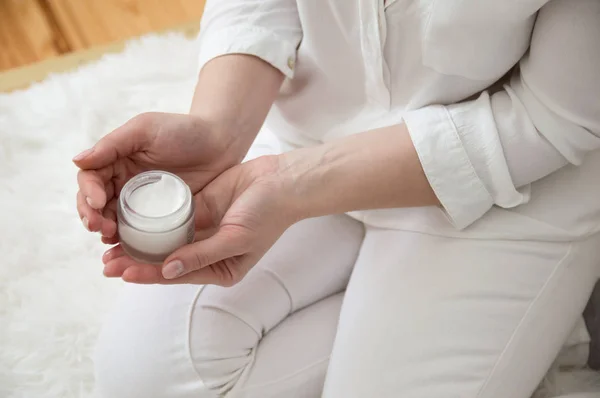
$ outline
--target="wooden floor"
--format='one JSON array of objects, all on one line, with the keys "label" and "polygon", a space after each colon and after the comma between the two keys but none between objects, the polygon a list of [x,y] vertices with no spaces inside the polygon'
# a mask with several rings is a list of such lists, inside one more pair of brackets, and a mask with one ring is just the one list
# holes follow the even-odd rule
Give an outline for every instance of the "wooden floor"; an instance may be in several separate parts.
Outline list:
[{"label": "wooden floor", "polygon": [[205,0],[0,0],[0,72],[46,60],[123,41],[129,38],[153,31],[157,31],[179,26],[187,26],[200,20]]}]

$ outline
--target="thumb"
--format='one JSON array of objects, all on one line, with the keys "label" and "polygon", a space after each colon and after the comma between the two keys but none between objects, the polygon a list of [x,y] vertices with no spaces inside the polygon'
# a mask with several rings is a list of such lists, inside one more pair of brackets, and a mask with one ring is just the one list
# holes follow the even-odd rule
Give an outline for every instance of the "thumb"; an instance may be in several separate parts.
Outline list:
[{"label": "thumb", "polygon": [[156,116],[151,113],[145,113],[135,117],[102,138],[93,147],[82,152],[73,158],[73,162],[80,168],[84,170],[89,169],[98,169],[109,165],[115,162],[118,158],[128,156],[143,149],[150,141],[152,136],[155,124]]},{"label": "thumb", "polygon": [[239,238],[237,238],[224,228],[220,228],[215,235],[203,240],[184,246],[176,251],[167,258],[162,269],[162,274],[165,279],[173,279],[213,264],[217,263],[226,259],[244,254],[243,245],[238,242]]}]

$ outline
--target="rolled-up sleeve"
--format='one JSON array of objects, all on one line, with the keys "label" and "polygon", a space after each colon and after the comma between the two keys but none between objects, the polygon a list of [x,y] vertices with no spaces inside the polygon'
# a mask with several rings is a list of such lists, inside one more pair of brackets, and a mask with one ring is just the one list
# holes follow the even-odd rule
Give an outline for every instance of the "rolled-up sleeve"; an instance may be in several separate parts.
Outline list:
[{"label": "rolled-up sleeve", "polygon": [[516,207],[528,200],[527,189],[521,189],[569,164],[580,165],[589,152],[600,150],[600,2],[596,0],[555,0],[546,4],[538,13],[528,54],[521,60],[518,70],[503,90],[493,93],[484,92],[477,99],[447,106],[434,105],[408,112],[404,118],[427,178],[452,222],[459,230],[466,227],[481,217],[494,205],[506,208]]},{"label": "rolled-up sleeve", "polygon": [[292,78],[296,59],[296,51],[302,37],[302,32],[295,0],[207,0],[198,37],[199,47],[199,65],[200,69],[211,59],[228,54],[244,54],[256,56],[267,62],[279,70],[288,78]]}]

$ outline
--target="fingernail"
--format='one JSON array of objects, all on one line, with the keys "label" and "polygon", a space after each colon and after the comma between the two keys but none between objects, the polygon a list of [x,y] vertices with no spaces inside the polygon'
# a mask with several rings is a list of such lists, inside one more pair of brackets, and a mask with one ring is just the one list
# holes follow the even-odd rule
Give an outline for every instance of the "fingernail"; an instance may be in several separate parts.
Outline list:
[{"label": "fingernail", "polygon": [[184,266],[182,262],[178,260],[175,260],[170,262],[163,267],[162,273],[164,278],[167,279],[173,279],[183,274],[184,270]]},{"label": "fingernail", "polygon": [[105,264],[111,260],[112,260],[112,258],[114,251],[113,249],[109,249],[103,254],[102,259],[103,263]]},{"label": "fingernail", "polygon": [[94,208],[94,205],[93,207],[92,202],[90,198],[91,197],[86,197],[86,201],[89,206],[93,208]]},{"label": "fingernail", "polygon": [[73,158],[73,161],[78,161],[82,160],[92,153],[94,150],[94,148],[90,148],[90,149],[85,150],[77,155]]},{"label": "fingernail", "polygon": [[89,231],[91,231],[89,225],[89,219],[88,221],[87,217],[83,217],[82,220],[82,222],[85,228]]}]

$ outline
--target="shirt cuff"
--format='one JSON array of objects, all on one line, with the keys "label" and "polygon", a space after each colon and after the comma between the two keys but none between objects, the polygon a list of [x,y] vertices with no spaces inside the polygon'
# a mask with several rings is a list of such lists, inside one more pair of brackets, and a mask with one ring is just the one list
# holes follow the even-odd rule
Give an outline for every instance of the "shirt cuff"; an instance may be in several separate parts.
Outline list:
[{"label": "shirt cuff", "polygon": [[278,36],[270,30],[254,26],[237,26],[231,28],[216,30],[212,29],[205,32],[201,32],[199,38],[199,71],[203,68],[206,63],[215,58],[223,55],[232,54],[244,54],[256,56],[273,66],[283,73],[286,77],[292,79],[294,72],[294,68],[296,61],[296,47],[295,43],[288,42]]},{"label": "shirt cuff", "polygon": [[440,104],[406,112],[403,118],[427,178],[451,223],[458,229],[464,229],[485,214],[494,204],[493,198],[477,174],[460,139],[459,135],[446,108]]}]

